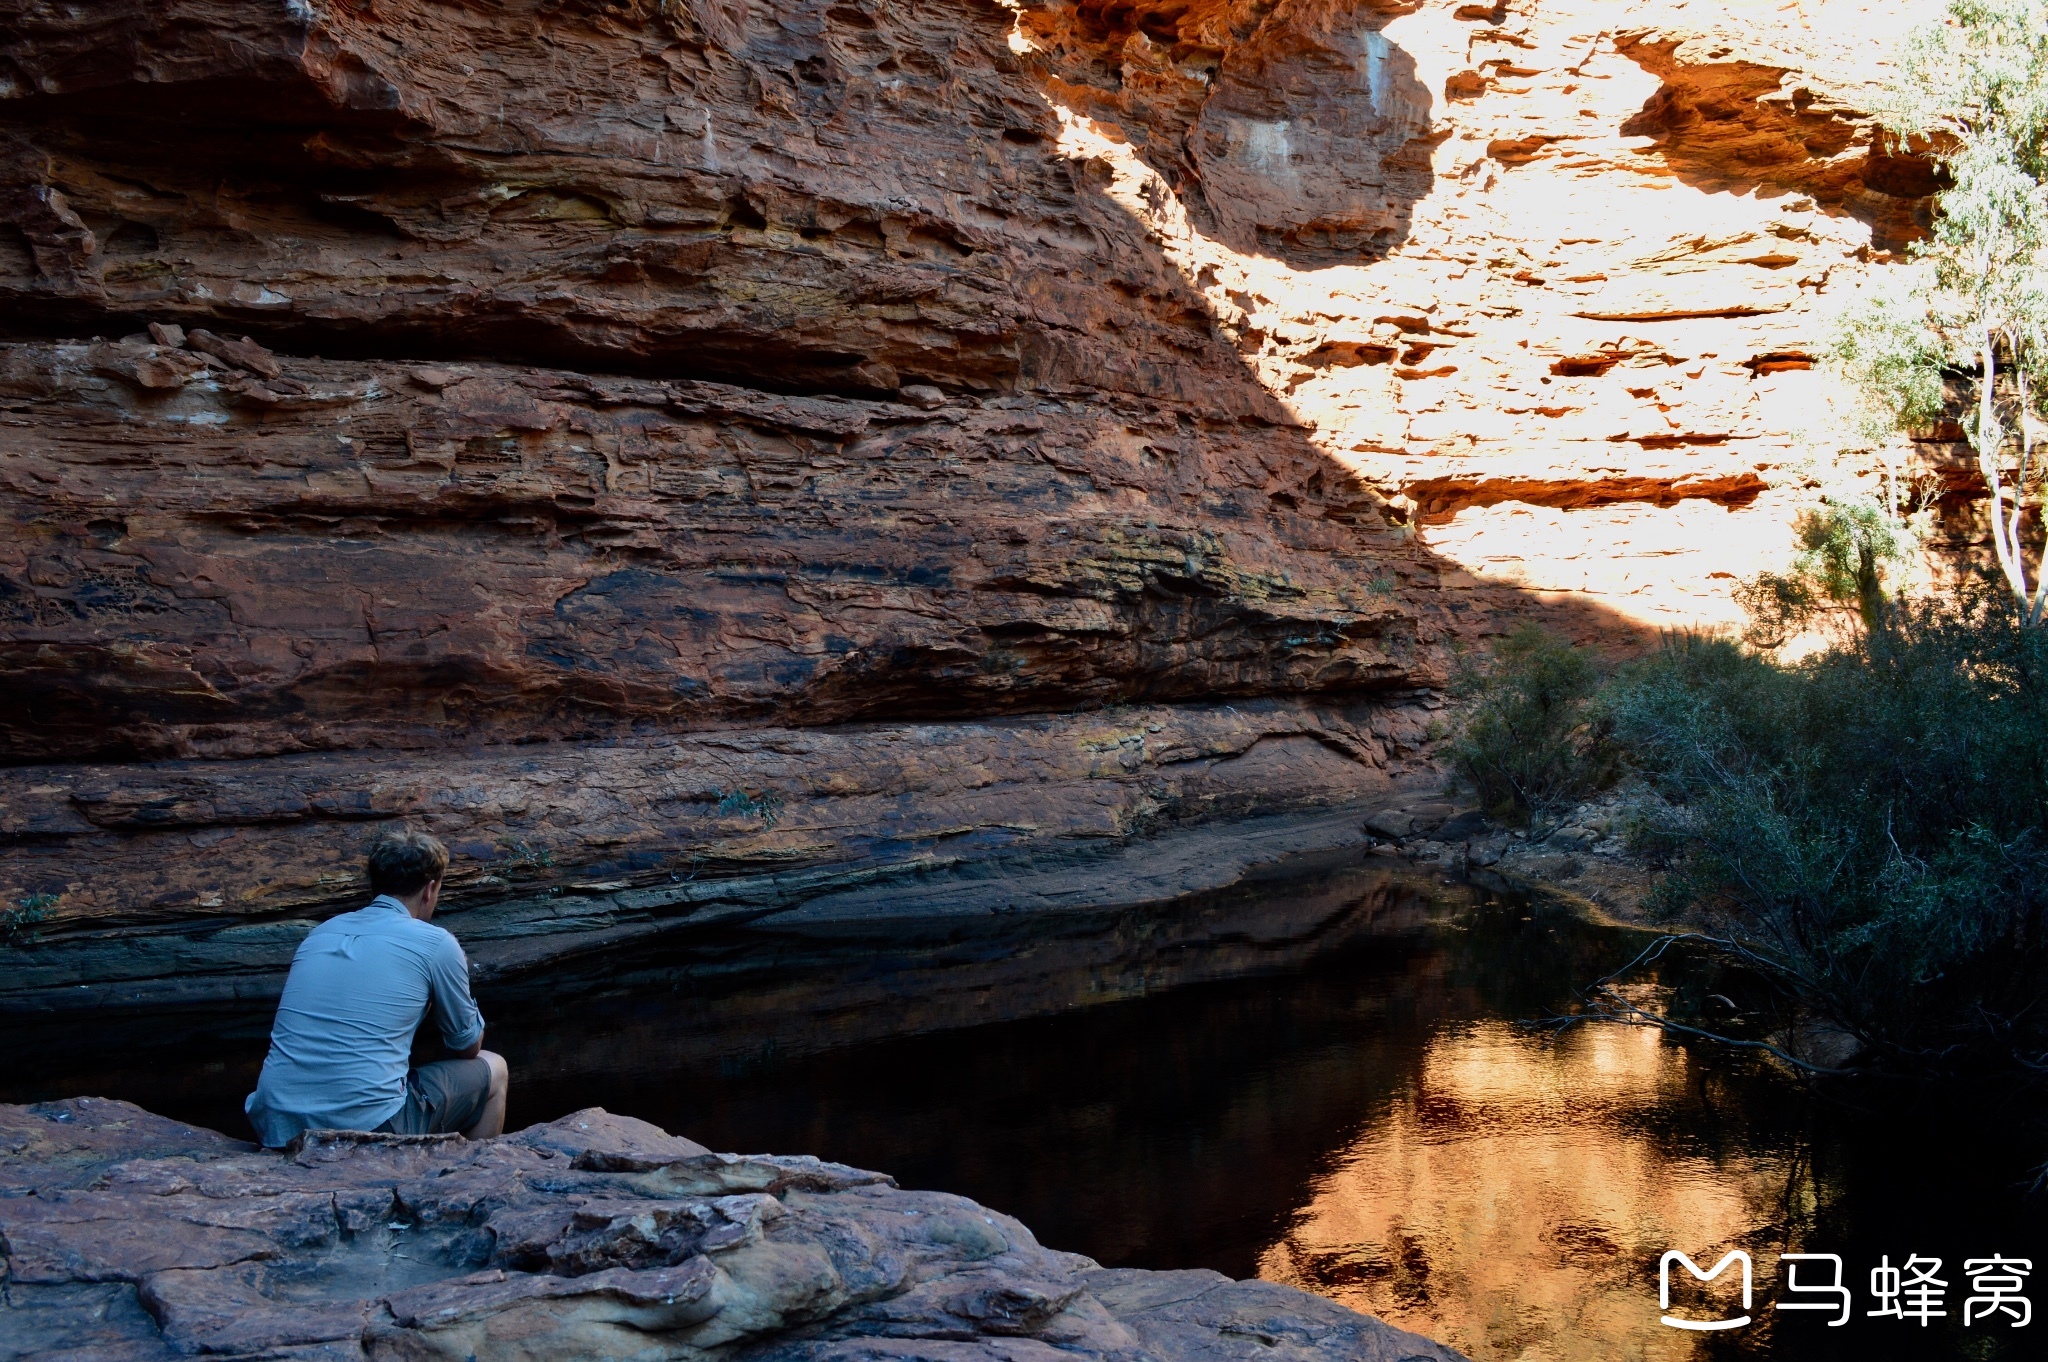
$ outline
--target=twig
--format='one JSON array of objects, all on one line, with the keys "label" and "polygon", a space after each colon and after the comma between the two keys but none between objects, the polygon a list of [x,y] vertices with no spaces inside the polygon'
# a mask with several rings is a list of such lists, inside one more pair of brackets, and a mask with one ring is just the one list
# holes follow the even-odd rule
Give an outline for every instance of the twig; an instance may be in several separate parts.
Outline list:
[{"label": "twig", "polygon": [[1577,1024],[1601,1021],[1653,1025],[1667,1031],[1701,1038],[1734,1048],[1763,1051],[1803,1072],[1821,1076],[1858,1076],[1864,1071],[1818,1066],[1766,1041],[1740,1039],[1684,1024],[1643,1008],[1624,997],[1613,988],[1614,982],[1642,965],[1656,961],[1674,942],[1701,941],[1731,950],[1751,960],[1776,966],[1776,962],[1731,940],[1694,933],[1662,935],[1622,967],[1595,981],[1581,997],[1589,1011],[1521,1023],[1527,1029],[1546,1029],[1559,1034]]}]

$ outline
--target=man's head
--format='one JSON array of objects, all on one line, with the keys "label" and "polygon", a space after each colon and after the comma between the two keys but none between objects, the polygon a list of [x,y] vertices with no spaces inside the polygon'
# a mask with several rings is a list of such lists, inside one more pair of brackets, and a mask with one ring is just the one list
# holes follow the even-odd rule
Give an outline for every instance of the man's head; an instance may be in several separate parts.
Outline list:
[{"label": "man's head", "polygon": [[449,859],[445,845],[430,835],[403,824],[380,835],[370,849],[365,867],[372,893],[401,899],[418,918],[431,918]]}]

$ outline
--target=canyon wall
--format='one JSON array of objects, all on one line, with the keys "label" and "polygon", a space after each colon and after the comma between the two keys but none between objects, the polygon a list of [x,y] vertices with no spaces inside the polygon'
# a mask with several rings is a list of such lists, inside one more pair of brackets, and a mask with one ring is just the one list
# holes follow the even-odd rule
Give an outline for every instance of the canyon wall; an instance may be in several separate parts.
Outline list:
[{"label": "canyon wall", "polygon": [[1421,784],[1447,653],[1529,617],[1616,647],[1659,625],[1727,622],[1729,582],[1785,554],[1826,401],[1815,355],[1829,297],[1897,253],[1928,218],[1930,167],[1886,145],[1862,109],[1911,6],[1215,0],[1120,5],[863,0],[123,0],[86,8],[0,0],[0,679],[0,866],[15,1003],[53,1007],[81,984],[278,966],[309,919],[359,901],[355,857],[378,821],[413,816],[456,846],[450,909],[596,941],[625,897],[658,891],[686,919],[700,880],[751,876],[762,908],[991,856],[1038,862],[1205,818],[1385,799]]}]

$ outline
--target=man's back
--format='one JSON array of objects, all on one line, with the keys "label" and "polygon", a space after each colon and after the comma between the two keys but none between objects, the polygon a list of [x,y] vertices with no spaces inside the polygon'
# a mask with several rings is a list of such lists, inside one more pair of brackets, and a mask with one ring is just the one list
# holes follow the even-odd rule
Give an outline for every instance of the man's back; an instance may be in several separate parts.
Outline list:
[{"label": "man's back", "polygon": [[296,952],[271,1035],[271,1046],[257,1089],[245,1105],[252,1124],[265,1145],[281,1146],[305,1128],[377,1129],[405,1104],[408,1061],[415,1029],[432,1007],[445,1045],[458,1052],[479,1043],[484,1025],[469,992],[467,962],[453,936],[440,927],[415,919],[398,899],[384,894],[363,909],[331,919],[311,932]]}]

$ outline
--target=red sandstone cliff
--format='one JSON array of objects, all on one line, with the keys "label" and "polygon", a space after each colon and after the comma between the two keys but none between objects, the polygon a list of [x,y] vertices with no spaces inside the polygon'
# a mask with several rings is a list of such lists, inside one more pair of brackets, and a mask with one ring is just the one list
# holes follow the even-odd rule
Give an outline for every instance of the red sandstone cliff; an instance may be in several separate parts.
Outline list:
[{"label": "red sandstone cliff", "polygon": [[1825,294],[1900,245],[1927,213],[1925,165],[1882,145],[1856,101],[1899,18],[1816,1],[1779,9],[1240,0],[1140,5],[603,0],[129,0],[84,8],[0,1],[0,647],[0,828],[9,836],[0,888],[56,900],[37,985],[164,974],[163,955],[117,970],[105,952],[133,925],[196,930],[343,904],[365,821],[411,813],[451,836],[471,904],[551,886],[617,897],[700,873],[837,873],[1125,834],[1181,818],[1372,796],[1415,757],[1439,643],[1538,608],[1582,633],[1726,618],[1725,580],[1784,550]]}]

